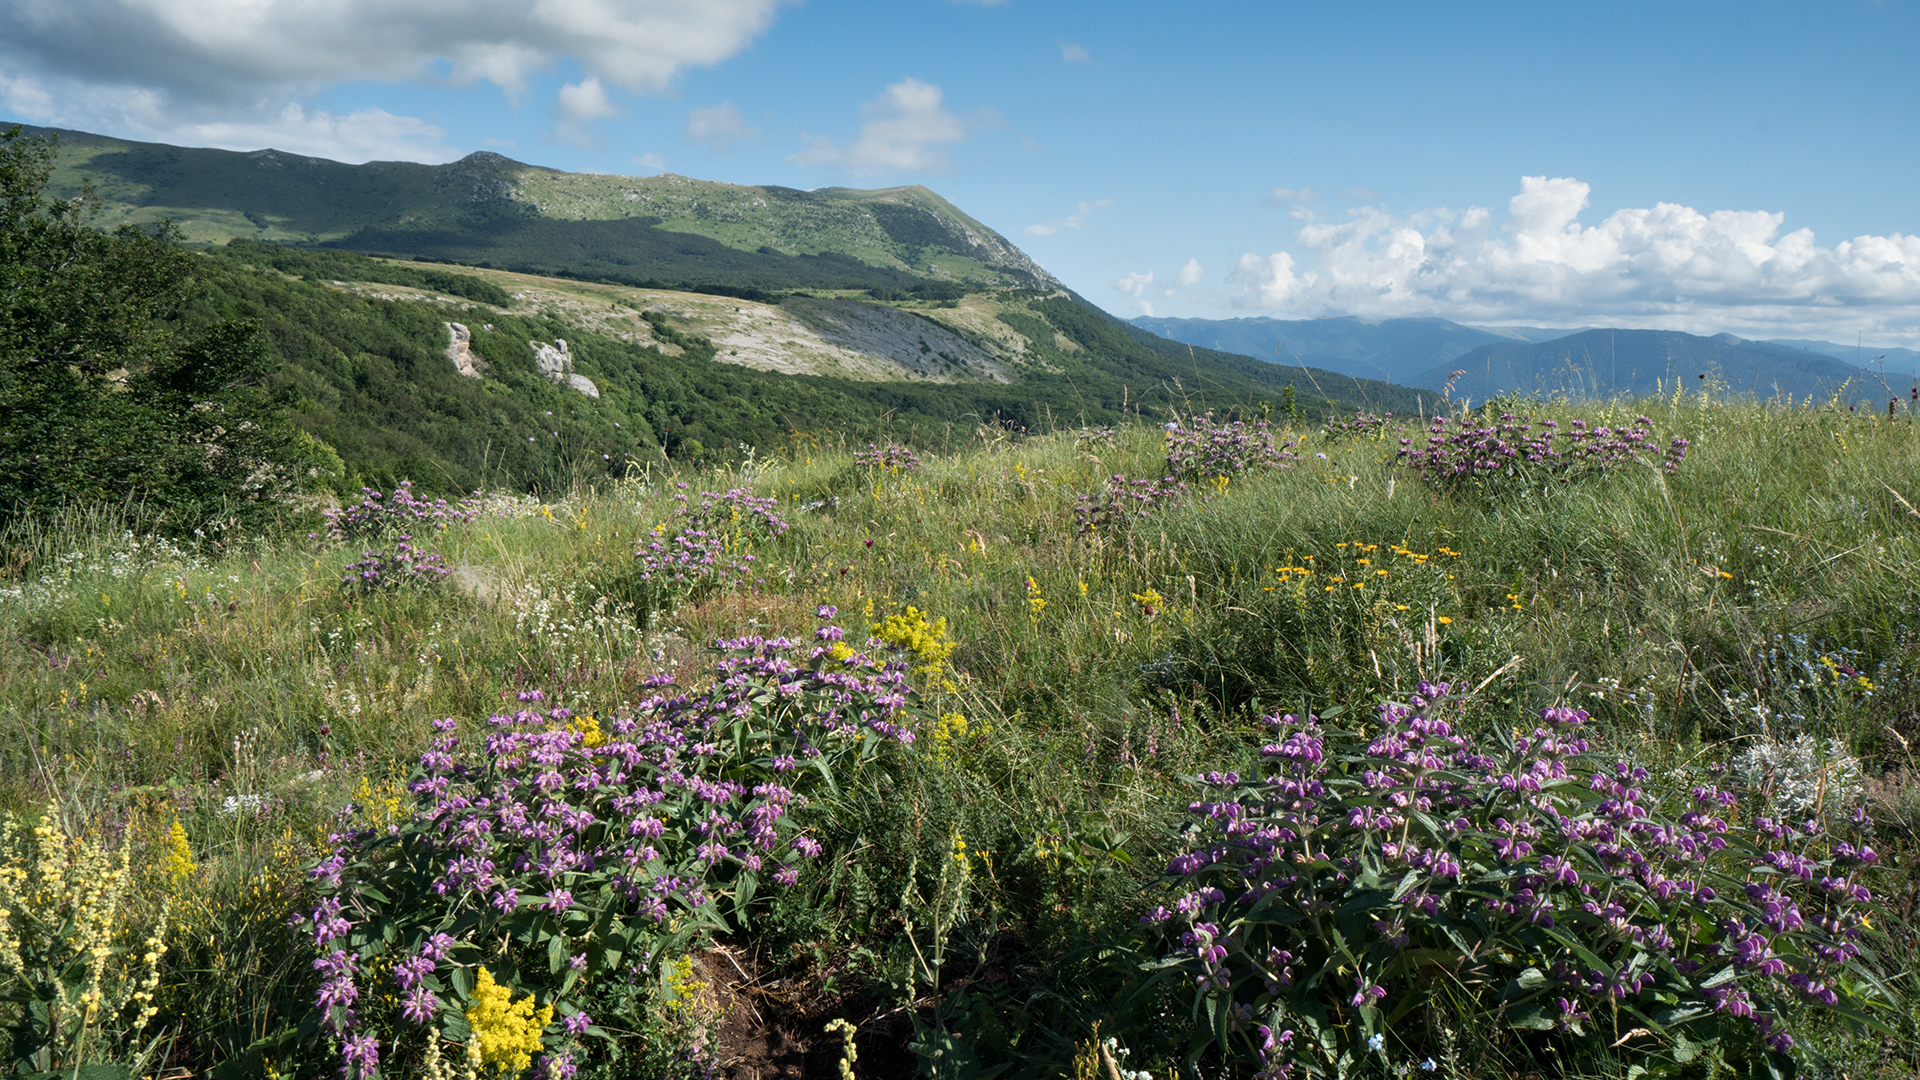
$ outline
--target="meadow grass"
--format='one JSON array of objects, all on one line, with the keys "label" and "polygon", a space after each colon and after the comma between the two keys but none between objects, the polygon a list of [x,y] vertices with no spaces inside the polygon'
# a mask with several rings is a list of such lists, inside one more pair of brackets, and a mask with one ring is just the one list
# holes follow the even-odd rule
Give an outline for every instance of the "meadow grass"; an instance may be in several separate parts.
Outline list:
[{"label": "meadow grass", "polygon": [[[1920,736],[1920,427],[1835,406],[1725,401],[1695,394],[1652,400],[1527,406],[1532,416],[1624,427],[1640,415],[1692,445],[1677,473],[1641,461],[1573,481],[1505,474],[1444,491],[1395,461],[1402,439],[1425,440],[1420,421],[1349,434],[1295,425],[1292,467],[1189,479],[1186,500],[1087,534],[1074,509],[1114,475],[1157,480],[1167,467],[1160,429],[1001,438],[900,469],[817,444],[718,472],[676,472],[537,500],[490,498],[476,520],[421,537],[454,572],[435,586],[368,591],[340,585],[367,545],[328,546],[300,530],[186,547],[122,533],[105,513],[25,525],[0,540],[9,578],[0,589],[0,808],[29,824],[51,802],[71,832],[132,846],[141,910],[171,912],[156,1019],[174,1065],[325,1073],[311,1017],[315,977],[286,918],[309,902],[303,867],[350,825],[386,826],[412,809],[403,783],[440,717],[476,722],[532,688],[581,713],[611,714],[640,700],[649,676],[698,677],[710,641],[743,634],[808,636],[824,603],[857,631],[911,609],[944,623],[951,654],[919,675],[920,734],[808,809],[828,855],[738,937],[827,1002],[860,1002],[869,1040],[913,1020],[923,1069],[948,1076],[964,1061],[1012,1061],[1022,1075],[1070,1075],[1098,1030],[1146,1046],[1150,1029],[1181,1026],[1185,1007],[1130,998],[1147,941],[1135,924],[1171,854],[1193,774],[1256,760],[1259,715],[1276,710],[1362,717],[1427,680],[1465,686],[1464,722],[1489,729],[1559,702],[1591,711],[1608,748],[1650,765],[1732,761],[1745,750],[1811,735],[1859,758],[1881,826],[1882,956],[1899,957],[1914,945]],[[752,583],[666,585],[637,577],[635,549],[676,526],[677,496],[736,489],[776,498],[788,531],[754,543]],[[1809,1063],[1914,1072],[1920,993],[1902,964],[1887,962],[1892,1052],[1836,1023],[1815,1029]],[[1538,1045],[1499,1030],[1489,1004],[1462,1001],[1448,1034],[1486,1048],[1461,1075],[1553,1073]],[[639,992],[626,1028],[656,1048],[605,1073],[674,1061],[661,1042],[695,1037]],[[1589,1057],[1566,1070],[1616,1076],[1644,1060]],[[1172,1062],[1133,1060],[1158,1077]]]}]

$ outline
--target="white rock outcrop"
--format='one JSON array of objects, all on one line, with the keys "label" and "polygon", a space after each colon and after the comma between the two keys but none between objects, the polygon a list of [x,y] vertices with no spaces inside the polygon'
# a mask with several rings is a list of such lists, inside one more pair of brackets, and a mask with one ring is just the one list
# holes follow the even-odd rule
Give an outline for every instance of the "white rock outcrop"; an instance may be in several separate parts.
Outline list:
[{"label": "white rock outcrop", "polygon": [[483,362],[474,355],[471,349],[471,335],[469,329],[462,324],[450,322],[445,324],[449,331],[450,343],[446,350],[446,355],[462,376],[481,379]]},{"label": "white rock outcrop", "polygon": [[596,385],[587,377],[574,373],[572,356],[564,339],[557,338],[551,345],[537,341],[528,343],[534,349],[536,363],[541,373],[557,383],[569,386],[588,396],[598,398],[600,393]]}]

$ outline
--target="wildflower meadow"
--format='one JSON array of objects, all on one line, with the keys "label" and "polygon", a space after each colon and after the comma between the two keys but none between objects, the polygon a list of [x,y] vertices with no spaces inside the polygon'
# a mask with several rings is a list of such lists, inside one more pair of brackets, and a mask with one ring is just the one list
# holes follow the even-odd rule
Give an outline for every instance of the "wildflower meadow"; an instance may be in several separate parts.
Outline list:
[{"label": "wildflower meadow", "polygon": [[1631,402],[1511,402],[1420,417],[1183,413],[1100,430],[953,430],[943,443],[837,445],[801,435],[720,467],[636,461],[626,479],[551,491],[426,499],[411,486],[284,508],[277,524],[169,539],[130,532],[111,509],[82,507],[22,522],[0,539],[0,1013],[14,1075],[47,1077],[684,1078],[1868,1077],[1920,1075],[1920,760],[1920,428],[1909,414],[1865,415],[1836,402],[1723,400],[1707,389]]}]

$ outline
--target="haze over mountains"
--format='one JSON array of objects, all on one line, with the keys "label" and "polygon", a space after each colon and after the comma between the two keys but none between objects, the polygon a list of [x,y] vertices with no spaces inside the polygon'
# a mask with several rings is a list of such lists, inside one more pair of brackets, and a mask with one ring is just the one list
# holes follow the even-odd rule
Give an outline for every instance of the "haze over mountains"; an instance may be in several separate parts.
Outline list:
[{"label": "haze over mountains", "polygon": [[1525,326],[1469,326],[1438,318],[1365,319],[1350,316],[1304,320],[1253,318],[1222,320],[1139,317],[1131,323],[1177,341],[1427,390],[1441,390],[1453,375],[1453,396],[1482,400],[1501,394],[1604,396],[1670,391],[1677,382],[1700,382],[1702,374],[1729,390],[1766,397],[1778,393],[1828,395],[1845,387],[1848,398],[1870,399],[1888,391],[1903,397],[1920,373],[1920,352],[1902,348],[1869,348],[1808,340],[1750,341],[1727,333],[1708,337],[1674,331],[1621,329],[1555,329]]}]

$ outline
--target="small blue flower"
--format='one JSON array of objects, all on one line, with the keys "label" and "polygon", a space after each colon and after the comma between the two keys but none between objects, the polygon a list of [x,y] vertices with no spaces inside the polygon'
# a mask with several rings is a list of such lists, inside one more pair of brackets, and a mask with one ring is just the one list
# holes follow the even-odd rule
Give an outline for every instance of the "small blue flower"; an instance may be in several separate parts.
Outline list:
[{"label": "small blue flower", "polygon": [[1375,1051],[1381,1051],[1384,1045],[1384,1035],[1381,1033],[1375,1033],[1368,1038],[1367,1043],[1370,1050]]},{"label": "small blue flower", "polygon": [[1437,1069],[1437,1063],[1430,1057],[1420,1063],[1420,1068],[1424,1071],[1433,1071]]}]

